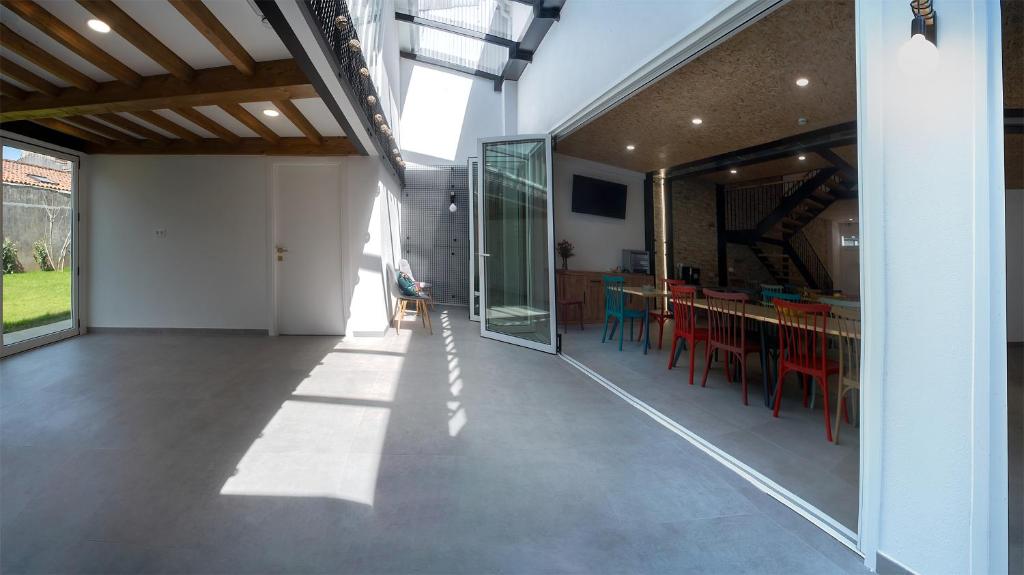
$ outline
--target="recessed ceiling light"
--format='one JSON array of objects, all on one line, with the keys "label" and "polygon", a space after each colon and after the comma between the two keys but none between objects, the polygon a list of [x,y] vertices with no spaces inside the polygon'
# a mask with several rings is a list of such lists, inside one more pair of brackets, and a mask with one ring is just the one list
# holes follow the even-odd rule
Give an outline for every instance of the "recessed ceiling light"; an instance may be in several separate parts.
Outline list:
[{"label": "recessed ceiling light", "polygon": [[852,222],[855,220],[852,218],[848,218],[849,223],[850,222]]},{"label": "recessed ceiling light", "polygon": [[738,170],[736,169],[731,169],[729,170],[730,174],[737,174],[738,172]]},{"label": "recessed ceiling light", "polygon": [[800,87],[805,87],[809,85],[809,79],[805,78],[806,77],[801,77],[796,80],[796,85]]},{"label": "recessed ceiling light", "polygon": [[798,160],[802,161],[806,160],[806,156],[804,155],[800,155],[799,157],[798,155]]},{"label": "recessed ceiling light", "polygon": [[631,144],[630,144],[625,147],[627,151],[631,151],[635,150],[635,145]]},{"label": "recessed ceiling light", "polygon": [[701,125],[703,122],[702,118],[696,117],[691,120],[692,124],[697,125]]},{"label": "recessed ceiling light", "polygon": [[271,117],[278,117],[280,114],[277,110],[273,109],[266,109],[261,112],[266,116]]},{"label": "recessed ceiling light", "polygon": [[106,34],[110,32],[111,29],[109,25],[103,21],[98,19],[91,19],[86,23],[91,29],[97,32]]}]

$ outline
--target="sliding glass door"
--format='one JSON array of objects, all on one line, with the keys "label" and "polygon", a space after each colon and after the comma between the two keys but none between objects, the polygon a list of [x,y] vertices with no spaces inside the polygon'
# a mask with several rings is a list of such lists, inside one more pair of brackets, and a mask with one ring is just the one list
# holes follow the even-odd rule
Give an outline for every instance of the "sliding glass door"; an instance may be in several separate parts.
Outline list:
[{"label": "sliding glass door", "polygon": [[469,232],[470,240],[469,260],[470,280],[469,306],[470,320],[475,321],[480,321],[480,276],[478,263],[480,240],[479,211],[480,195],[479,191],[480,183],[479,171],[480,165],[479,158],[471,156],[468,160],[469,216],[470,228]]},{"label": "sliding glass door", "polygon": [[2,305],[0,309],[0,357],[78,333],[77,300],[77,199],[78,157],[5,138],[0,141],[3,153],[2,175],[3,195],[0,230],[2,241]]},{"label": "sliding glass door", "polygon": [[546,136],[522,136],[485,139],[480,142],[480,201],[478,217],[481,232],[479,260],[481,289],[481,332],[483,336],[551,353],[555,352],[553,229],[550,138]]}]

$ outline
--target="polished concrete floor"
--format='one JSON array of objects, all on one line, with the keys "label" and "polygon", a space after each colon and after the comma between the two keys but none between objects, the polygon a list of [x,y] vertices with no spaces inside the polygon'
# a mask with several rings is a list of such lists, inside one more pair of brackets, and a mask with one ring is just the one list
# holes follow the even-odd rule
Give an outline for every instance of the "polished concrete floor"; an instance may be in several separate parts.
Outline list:
[{"label": "polished concrete floor", "polygon": [[626,391],[801,498],[853,533],[857,532],[859,496],[859,428],[842,424],[839,444],[827,442],[825,433],[824,414],[820,397],[812,409],[802,407],[801,387],[795,374],[787,380],[779,418],[773,418],[771,410],[765,407],[760,366],[756,354],[748,356],[748,406],[742,405],[740,384],[727,382],[720,362],[713,363],[706,387],[699,387],[704,368],[704,344],[698,345],[695,363],[695,385],[688,385],[689,356],[683,352],[675,368],[667,370],[672,322],[665,327],[665,349],[658,350],[656,332],[652,331],[652,349],[644,356],[641,343],[626,342],[622,352],[618,352],[618,341],[601,343],[601,325],[582,331],[570,329],[563,336],[563,351]]},{"label": "polished concrete floor", "polygon": [[559,358],[478,337],[478,325],[465,320],[465,308],[435,312],[433,337],[409,321],[400,336],[347,341],[332,338],[118,334],[86,335],[0,361],[0,569],[5,573],[548,573],[822,573],[863,572],[862,560],[839,543],[589,379]]}]

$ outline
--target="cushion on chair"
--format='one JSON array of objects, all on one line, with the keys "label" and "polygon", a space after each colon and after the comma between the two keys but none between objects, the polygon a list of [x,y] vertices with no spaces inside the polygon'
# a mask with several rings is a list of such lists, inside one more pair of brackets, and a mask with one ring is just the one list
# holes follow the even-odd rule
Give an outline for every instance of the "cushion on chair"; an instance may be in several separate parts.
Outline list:
[{"label": "cushion on chair", "polygon": [[403,295],[410,297],[420,297],[422,296],[416,284],[409,275],[403,272],[398,272],[397,277],[397,282]]}]

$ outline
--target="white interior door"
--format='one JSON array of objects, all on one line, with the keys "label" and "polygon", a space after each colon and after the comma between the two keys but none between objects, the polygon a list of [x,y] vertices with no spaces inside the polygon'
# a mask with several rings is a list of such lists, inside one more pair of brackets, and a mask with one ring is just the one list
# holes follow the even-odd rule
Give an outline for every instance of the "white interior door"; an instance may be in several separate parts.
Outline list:
[{"label": "white interior door", "polygon": [[274,229],[274,252],[277,332],[286,335],[343,335],[346,330],[343,305],[341,228],[342,214],[341,189],[341,166],[336,163],[275,164],[273,171],[275,224]]},{"label": "white interior door", "polygon": [[555,295],[551,155],[550,137],[546,135],[484,139],[480,141],[480,197],[478,217],[481,232],[479,252],[481,335],[487,337],[555,354]]}]

